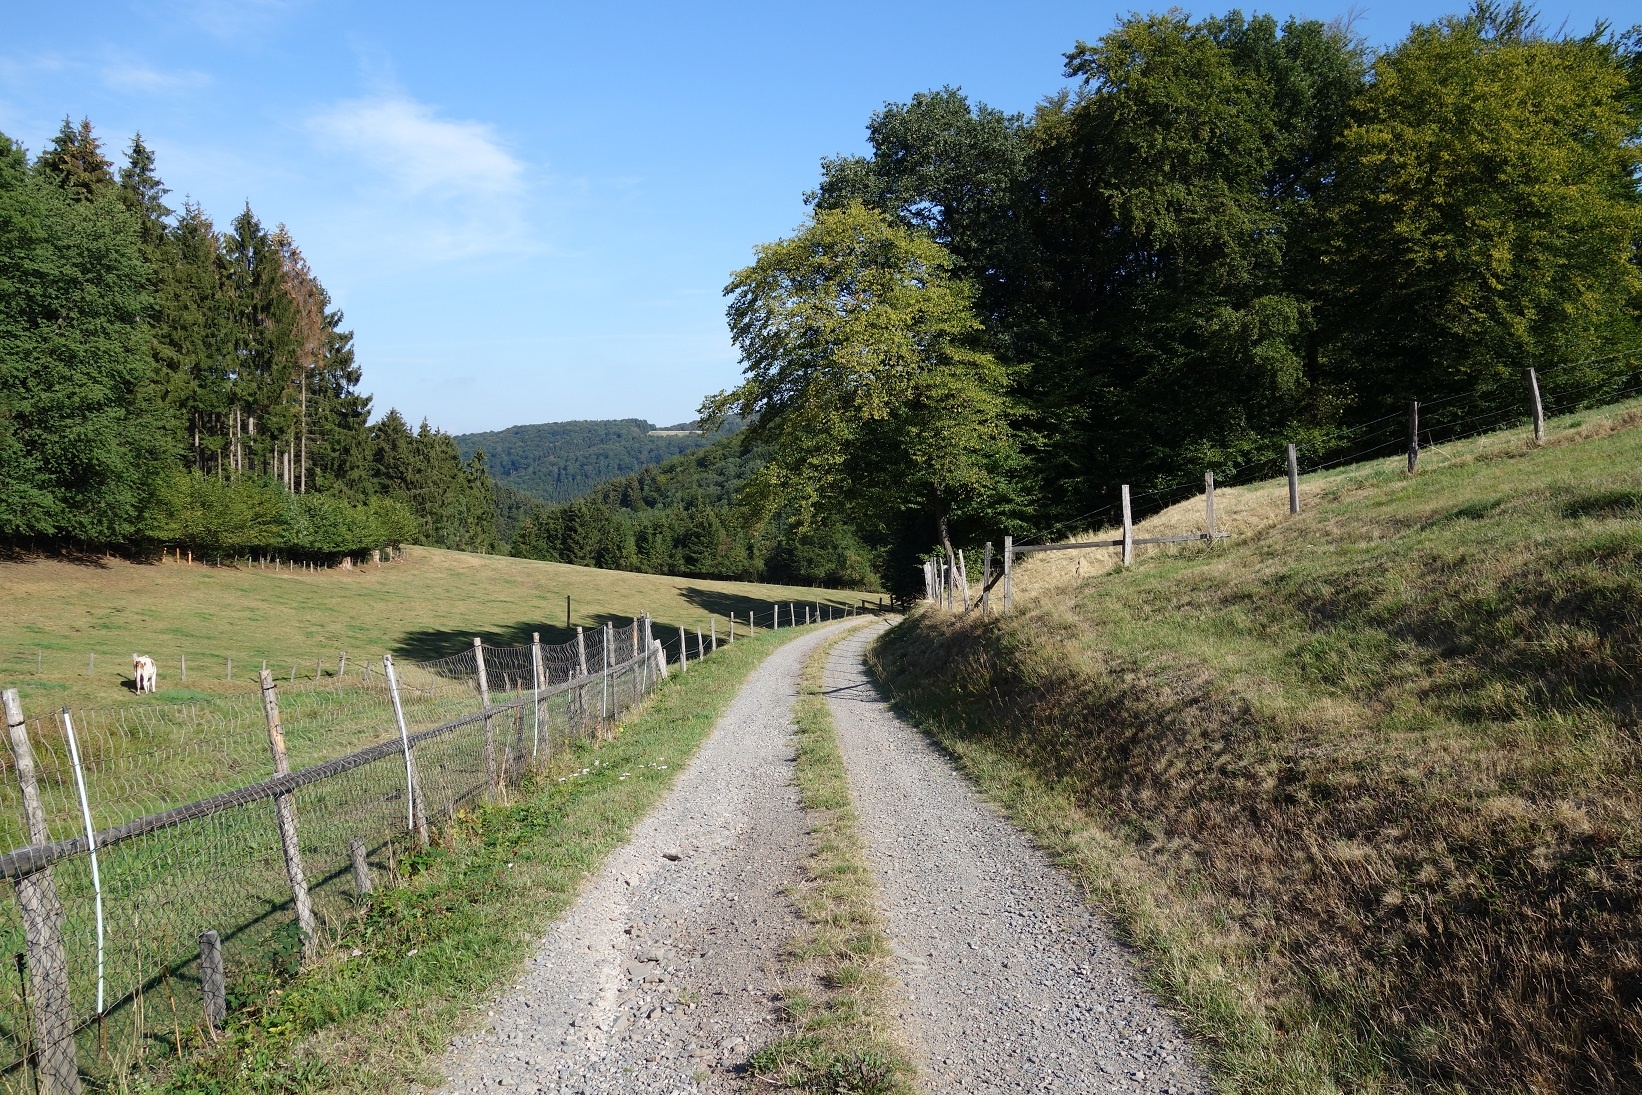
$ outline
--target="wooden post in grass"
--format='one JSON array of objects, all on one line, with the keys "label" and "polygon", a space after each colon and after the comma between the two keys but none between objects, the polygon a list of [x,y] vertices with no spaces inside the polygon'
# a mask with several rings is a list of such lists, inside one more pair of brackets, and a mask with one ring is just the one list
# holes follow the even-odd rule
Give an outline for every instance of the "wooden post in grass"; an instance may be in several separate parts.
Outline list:
[{"label": "wooden post in grass", "polygon": [[1417,472],[1419,454],[1418,425],[1419,405],[1418,401],[1410,401],[1408,406],[1409,440],[1407,456],[1407,474],[1412,475]]},{"label": "wooden post in grass", "polygon": [[1287,465],[1290,514],[1295,515],[1300,514],[1300,505],[1298,483],[1297,451],[1295,445],[1291,443],[1287,447]]},{"label": "wooden post in grass", "polygon": [[1532,420],[1534,444],[1541,445],[1544,441],[1544,413],[1540,390],[1537,379],[1537,371],[1533,368],[1527,368],[1526,376],[1529,392]]},{"label": "wooden post in grass", "polygon": [[357,896],[362,898],[370,894],[374,888],[367,859],[364,841],[358,837],[349,839],[348,847],[354,885]]},{"label": "wooden post in grass", "polygon": [[[82,1090],[75,1055],[72,1006],[62,931],[64,914],[52,870],[48,867],[18,878],[15,882],[17,902],[25,933],[37,1075],[46,1082],[43,1091],[77,1094]],[[23,804],[28,839],[31,845],[48,844],[50,839],[18,691],[8,688],[0,694]]]},{"label": "wooden post in grass", "polygon": [[987,541],[984,548],[983,561],[982,591],[980,599],[980,608],[983,616],[989,614],[990,600],[990,581],[993,555],[992,542]]},{"label": "wooden post in grass", "polygon": [[967,579],[967,570],[963,550],[959,549],[957,555],[957,567],[956,578],[958,585],[962,592],[963,611],[967,613],[971,607]]},{"label": "wooden post in grass", "polygon": [[1133,529],[1129,486],[1125,483],[1121,488],[1122,532],[1121,555],[1121,564],[1126,567],[1132,564],[1133,558]]},{"label": "wooden post in grass", "polygon": [[488,684],[488,676],[481,637],[473,637],[473,648],[476,666],[476,677],[482,712],[486,712],[484,719],[484,752],[488,784],[494,796],[498,786],[497,760],[493,720],[489,712],[491,702]]},{"label": "wooden post in grass", "polygon": [[679,651],[679,666],[681,674],[687,672],[688,666],[687,641],[687,635],[684,627],[680,625],[679,630],[680,653]]},{"label": "wooden post in grass", "polygon": [[1208,541],[1211,547],[1214,545],[1216,532],[1215,491],[1214,473],[1210,470],[1205,472],[1206,526]]},{"label": "wooden post in grass", "polygon": [[571,626],[571,597],[568,593],[566,596],[566,627],[568,630]]},{"label": "wooden post in grass", "polygon": [[199,966],[204,1016],[208,1030],[213,1040],[222,1030],[226,1016],[226,994],[224,962],[219,934],[214,930],[207,930],[198,936],[199,952]]},{"label": "wooden post in grass", "polygon": [[182,683],[186,683],[187,679],[186,653],[180,656],[180,679]]},{"label": "wooden post in grass", "polygon": [[383,663],[393,709],[400,734],[406,771],[407,832],[415,832],[421,847],[426,848],[429,842],[429,834],[418,774],[413,755],[398,688],[397,677],[390,654],[383,654]]},{"label": "wooden post in grass", "polygon": [[347,656],[345,651],[339,653],[338,666],[336,675],[338,679],[344,678]]},{"label": "wooden post in grass", "polygon": [[710,617],[709,631],[710,635],[710,651],[716,653],[718,649],[718,643],[716,633],[716,617]]},{"label": "wooden post in grass", "polygon": [[1007,615],[1012,610],[1012,564],[1014,552],[1012,535],[1006,535],[1004,541],[1003,562],[1003,613]]},{"label": "wooden post in grass", "polygon": [[[275,796],[276,817],[298,924],[302,937],[305,957],[311,957],[317,942],[316,925],[299,846],[294,804],[289,793]],[[290,770],[280,718],[275,682],[270,671],[263,670],[261,674],[261,691],[275,775],[289,775]]]},{"label": "wooden post in grass", "polygon": [[733,610],[729,614],[729,629],[727,641],[733,644],[735,637],[735,623]]},{"label": "wooden post in grass", "polygon": [[704,659],[705,655],[705,650],[703,633],[699,626],[696,629],[696,635],[698,643],[697,649],[698,651],[698,661]]}]

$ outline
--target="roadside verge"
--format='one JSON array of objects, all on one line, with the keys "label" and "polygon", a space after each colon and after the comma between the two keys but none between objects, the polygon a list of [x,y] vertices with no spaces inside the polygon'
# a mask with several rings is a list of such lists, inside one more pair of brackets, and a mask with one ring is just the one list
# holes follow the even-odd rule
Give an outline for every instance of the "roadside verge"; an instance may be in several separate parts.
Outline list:
[{"label": "roadside verge", "polygon": [[382,890],[348,922],[339,926],[328,958],[256,999],[232,1000],[227,1031],[218,1047],[191,1060],[171,1076],[165,1089],[176,1092],[379,1092],[438,1082],[436,1063],[451,1037],[475,1021],[475,1009],[516,977],[549,925],[575,901],[584,882],[611,852],[627,843],[635,825],[659,803],[753,670],[777,647],[814,629],[801,627],[741,639],[667,680],[649,701],[623,721],[612,740],[570,751],[521,789],[515,802],[459,814],[448,841],[403,862],[406,883]]}]

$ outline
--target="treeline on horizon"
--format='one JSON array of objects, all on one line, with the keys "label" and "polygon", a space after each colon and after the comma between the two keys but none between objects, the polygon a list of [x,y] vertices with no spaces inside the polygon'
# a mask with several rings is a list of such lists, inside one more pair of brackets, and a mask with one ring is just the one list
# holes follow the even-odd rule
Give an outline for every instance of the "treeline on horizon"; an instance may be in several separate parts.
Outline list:
[{"label": "treeline on horizon", "polygon": [[216,559],[268,554],[328,561],[406,542],[482,551],[495,549],[495,495],[481,455],[463,462],[451,437],[424,422],[415,430],[394,410],[370,425],[371,399],[360,392],[351,332],[284,226],[268,230],[248,206],[223,230],[194,202],[172,210],[151,150],[135,135],[117,173],[89,122],[65,122],[57,136],[32,163],[19,143],[0,133],[0,540],[14,545],[127,547],[143,553],[174,545]]},{"label": "treeline on horizon", "polygon": [[521,496],[503,521],[513,556],[638,572],[873,591],[881,588],[874,553],[846,522],[826,521],[801,529],[787,512],[761,522],[748,522],[736,504],[737,494],[766,459],[765,451],[729,437],[600,486],[572,502],[549,506]]},{"label": "treeline on horizon", "polygon": [[[1199,488],[1207,469],[1223,483],[1277,475],[1291,441],[1311,465],[1404,443],[1408,401],[1420,400],[1426,429],[1467,428],[1526,414],[1523,370],[1536,367],[1549,403],[1594,404],[1637,387],[1642,340],[1638,155],[1642,142],[1642,33],[1545,34],[1529,7],[1486,4],[1421,26],[1378,55],[1339,24],[1238,13],[1197,20],[1179,11],[1125,17],[1106,35],[1065,54],[1074,89],[1047,96],[1030,115],[1002,113],[947,87],[887,105],[868,121],[869,155],[824,159],[810,219],[793,238],[767,245],[725,292],[750,382],[702,407],[753,419],[740,437],[519,521],[515,552],[600,565],[728,577],[756,576],[775,555],[756,546],[808,539],[849,546],[850,566],[820,568],[856,581],[860,562],[892,589],[909,590],[944,529],[955,546],[1067,530],[1111,516],[1119,484],[1131,484],[1143,513]],[[859,426],[827,418],[865,390],[848,371],[906,350],[934,371],[899,421],[955,431],[948,481],[924,472],[941,458],[942,440],[862,444]],[[876,344],[851,315],[876,306],[905,326],[906,345]],[[987,410],[949,420],[911,405],[931,398]],[[822,467],[831,478],[826,492],[805,484]],[[828,449],[832,427],[851,443]]]}]

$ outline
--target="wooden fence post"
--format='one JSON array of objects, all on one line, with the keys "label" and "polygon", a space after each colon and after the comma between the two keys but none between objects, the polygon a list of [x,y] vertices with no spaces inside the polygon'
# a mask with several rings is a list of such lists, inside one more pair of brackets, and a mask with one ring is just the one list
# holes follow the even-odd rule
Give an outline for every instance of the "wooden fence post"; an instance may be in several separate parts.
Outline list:
[{"label": "wooden fence post", "polygon": [[971,607],[967,577],[967,572],[963,550],[959,549],[957,553],[957,580],[959,587],[962,591],[963,611],[967,613]]},{"label": "wooden fence post", "polygon": [[540,749],[541,688],[544,683],[543,665],[539,633],[532,632],[533,707],[533,735],[532,758],[538,757]]},{"label": "wooden fence post", "polygon": [[358,837],[349,839],[348,847],[353,880],[357,896],[362,897],[369,895],[374,888],[367,859],[364,841]]},{"label": "wooden fence post", "polygon": [[[303,938],[304,955],[311,958],[317,943],[317,930],[299,847],[296,817],[293,800],[288,793],[275,796],[275,811],[299,929]],[[289,775],[290,770],[280,718],[275,684],[271,671],[263,670],[261,674],[261,691],[275,775]]]},{"label": "wooden fence post", "polygon": [[1133,529],[1129,486],[1125,483],[1121,488],[1122,532],[1121,557],[1121,564],[1126,567],[1132,564],[1133,558]]},{"label": "wooden fence post", "polygon": [[417,836],[420,846],[426,848],[429,842],[429,834],[418,774],[409,740],[408,729],[404,715],[395,671],[391,654],[383,654],[383,663],[393,709],[400,734],[406,770],[407,832],[414,832]]},{"label": "wooden fence post", "polygon": [[1003,564],[1003,613],[1008,615],[1012,608],[1012,580],[1013,540],[1012,535],[1006,535],[1004,541]]},{"label": "wooden fence post", "polygon": [[680,651],[679,654],[679,665],[681,674],[687,672],[688,665],[687,642],[687,635],[684,627],[680,625],[679,630]]},{"label": "wooden fence post", "polygon": [[710,636],[710,651],[716,653],[718,649],[718,643],[716,633],[716,618],[710,616],[709,638]]},{"label": "wooden fence post", "polygon": [[[38,1076],[45,1081],[44,1092],[78,1095],[81,1089],[73,1037],[73,1016],[66,959],[62,937],[63,909],[50,867],[17,878],[15,888],[24,928],[29,972]],[[4,713],[22,797],[29,842],[36,846],[50,841],[19,695],[15,689],[7,689],[2,693]]]},{"label": "wooden fence post", "polygon": [[1537,379],[1536,369],[1529,367],[1526,371],[1526,378],[1529,390],[1532,419],[1534,444],[1539,445],[1544,443],[1544,413],[1540,390]]},{"label": "wooden fence post", "polygon": [[492,795],[496,794],[499,784],[493,720],[488,713],[491,706],[487,669],[481,637],[473,637],[473,649],[476,665],[477,686],[481,703],[481,711],[486,713],[484,719],[484,751],[487,779]]},{"label": "wooden fence post", "polygon": [[213,1039],[221,1032],[226,1018],[226,994],[224,962],[219,934],[214,930],[207,930],[198,936],[199,952],[199,966],[204,1016],[209,1031]]},{"label": "wooden fence post", "polygon": [[1410,401],[1408,407],[1409,441],[1407,456],[1407,471],[1411,476],[1417,472],[1419,453],[1418,428],[1419,408],[1418,401]]},{"label": "wooden fence post", "polygon": [[1297,451],[1295,445],[1291,443],[1287,447],[1287,462],[1290,515],[1296,515],[1300,513],[1300,505],[1298,483]]},{"label": "wooden fence post", "polygon": [[733,610],[729,614],[729,628],[727,642],[733,644],[735,637],[735,623]]},{"label": "wooden fence post", "polygon": [[983,556],[983,566],[982,589],[980,604],[982,616],[989,614],[990,598],[990,579],[991,575],[993,550],[991,541],[986,541]]},{"label": "wooden fence post", "polygon": [[1208,541],[1211,547],[1215,544],[1216,524],[1215,501],[1214,493],[1215,489],[1214,474],[1211,470],[1205,472],[1206,522]]}]

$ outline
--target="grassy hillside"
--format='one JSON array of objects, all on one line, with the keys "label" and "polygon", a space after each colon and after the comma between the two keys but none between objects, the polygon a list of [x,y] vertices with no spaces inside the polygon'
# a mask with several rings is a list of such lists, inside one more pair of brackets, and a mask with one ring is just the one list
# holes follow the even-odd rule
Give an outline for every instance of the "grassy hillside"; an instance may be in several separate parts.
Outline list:
[{"label": "grassy hillside", "polygon": [[[400,560],[378,567],[297,573],[94,559],[78,562],[50,559],[0,563],[0,686],[18,687],[31,714],[54,706],[186,701],[198,695],[246,690],[264,658],[284,676],[296,662],[299,679],[313,675],[317,658],[332,672],[340,650],[352,658],[435,657],[457,652],[476,635],[501,646],[527,642],[536,630],[545,644],[567,641],[565,597],[571,597],[572,624],[586,627],[625,622],[647,609],[654,615],[660,639],[675,640],[678,626],[705,627],[713,616],[722,630],[731,611],[741,620],[754,608],[766,627],[772,600],[854,604],[851,594],[790,587],[683,579],[410,547]],[[139,700],[128,690],[132,652],[150,653],[159,663],[161,692],[152,700]],[[180,655],[188,656],[188,686],[179,681]],[[225,679],[228,657],[235,663],[232,683]]]},{"label": "grassy hillside", "polygon": [[[600,484],[633,473],[677,455],[699,449],[712,441],[710,436],[680,432],[692,428],[690,423],[661,428],[665,433],[652,434],[659,428],[642,419],[587,420],[521,425],[498,431],[460,435],[455,438],[464,461],[482,448],[493,476],[504,484],[547,503],[563,503],[580,497]],[[717,436],[735,431],[733,426]]]},{"label": "grassy hillside", "polygon": [[[1642,757],[1637,732],[1642,682],[1642,407],[1630,404],[1553,423],[1551,444],[1535,450],[1518,430],[1425,453],[1418,477],[1403,475],[1399,460],[1305,477],[1302,515],[1289,518],[1282,483],[1219,492],[1219,517],[1238,534],[1219,548],[1144,549],[1133,568],[1115,570],[1110,551],[1037,556],[1021,566],[1015,615],[984,620],[922,610],[887,637],[875,656],[893,690],[978,779],[1070,865],[1151,958],[1154,980],[1183,1009],[1230,1091],[1633,1091],[1642,1088]],[[1140,535],[1201,528],[1201,499],[1160,514]]]}]

